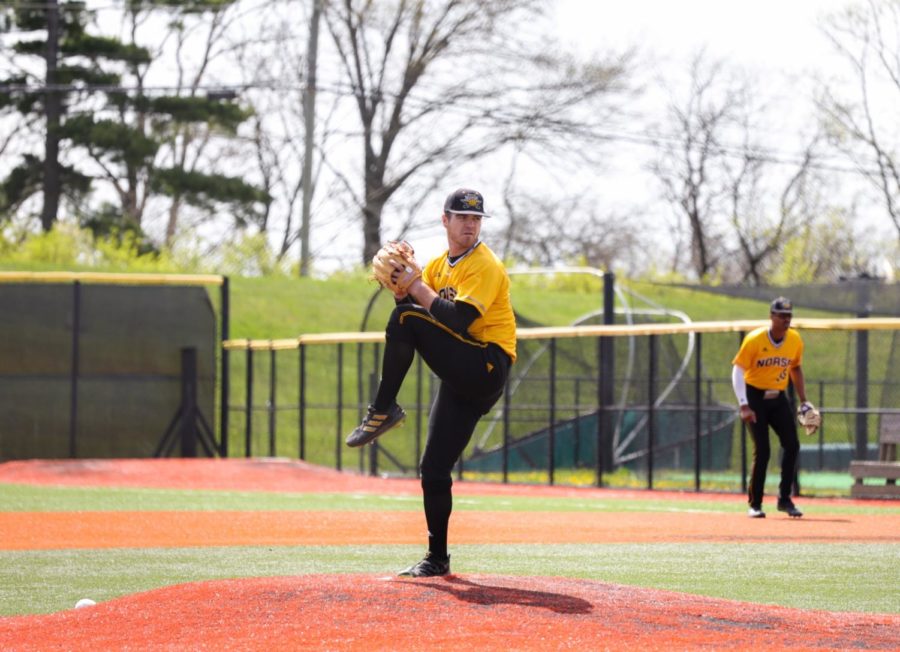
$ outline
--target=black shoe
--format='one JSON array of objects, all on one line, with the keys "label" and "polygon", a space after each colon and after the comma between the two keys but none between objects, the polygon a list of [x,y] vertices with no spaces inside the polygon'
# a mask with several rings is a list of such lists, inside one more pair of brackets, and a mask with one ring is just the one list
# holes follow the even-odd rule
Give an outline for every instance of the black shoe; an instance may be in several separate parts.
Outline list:
[{"label": "black shoe", "polygon": [[423,577],[442,576],[450,573],[450,565],[449,554],[446,560],[439,560],[428,553],[423,560],[400,572],[398,576],[415,577]]},{"label": "black shoe", "polygon": [[381,435],[404,422],[406,415],[404,411],[398,404],[394,403],[386,412],[377,412],[373,406],[368,406],[367,414],[360,425],[346,438],[346,444],[351,447],[359,447],[371,442]]},{"label": "black shoe", "polygon": [[778,500],[777,507],[778,511],[786,512],[791,517],[798,518],[803,516],[803,513],[795,506],[790,498],[783,498]]}]

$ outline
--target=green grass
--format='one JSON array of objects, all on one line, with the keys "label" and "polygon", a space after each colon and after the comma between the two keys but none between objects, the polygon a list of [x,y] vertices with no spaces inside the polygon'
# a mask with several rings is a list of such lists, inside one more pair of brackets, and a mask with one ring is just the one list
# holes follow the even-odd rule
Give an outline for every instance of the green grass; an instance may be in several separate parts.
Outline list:
[{"label": "green grass", "polygon": [[[807,609],[885,613],[900,613],[898,550],[895,544],[839,544],[756,543],[752,544],[576,544],[544,545],[456,545],[452,549],[454,573],[568,577],[677,591],[713,597]],[[217,579],[326,573],[370,573],[392,575],[422,554],[420,546],[393,545],[389,546],[285,546],[24,551],[0,551],[0,616],[49,612],[72,608],[78,599],[86,596],[99,602],[168,585]]]},{"label": "green grass", "polygon": [[[847,472],[802,470],[800,476],[802,495],[820,497],[849,497],[854,480]],[[716,471],[704,470],[701,474],[701,491],[736,493],[741,490],[741,474],[736,471]],[[695,476],[693,472],[665,469],[654,472],[653,490],[695,491]],[[594,487],[596,483],[596,472],[592,469],[557,469],[554,475],[554,485],[581,487]],[[630,472],[626,469],[622,468],[603,476],[604,486],[631,489],[647,489],[647,475]],[[507,476],[509,483],[548,484],[548,473],[544,470],[527,472],[509,472]],[[777,462],[773,462],[768,472],[765,490],[768,495],[777,495],[780,472]],[[470,481],[503,482],[502,472],[478,472],[466,471],[465,478]],[[879,480],[871,479],[873,483]]]},{"label": "green grass", "polygon": [[[0,484],[0,502],[5,512],[134,511],[316,511],[335,510],[358,511],[417,511],[421,505],[420,495],[385,495],[365,493],[309,493],[85,487],[52,487],[10,484]],[[735,494],[733,502],[706,498],[701,494],[690,494],[676,501],[669,499],[657,499],[649,492],[639,499],[615,497],[583,497],[460,495],[454,496],[454,510],[473,511],[596,512],[669,512],[674,511],[725,512],[744,511],[744,498]],[[814,500],[806,509],[811,515],[826,508],[828,513],[855,514],[900,514],[900,504],[875,501],[869,505],[850,503],[816,507]]]},{"label": "green grass", "polygon": [[[895,544],[741,543],[657,544],[459,545],[452,545],[454,572],[568,577],[663,589],[721,598],[809,609],[887,613],[900,613],[900,545]],[[422,547],[409,545],[323,546],[262,546],[227,547],[0,551],[0,616],[45,613],[71,608],[82,596],[101,601],[169,585],[215,579],[325,573],[373,573],[390,575],[422,554]],[[113,488],[48,487],[0,484],[0,499],[5,511],[202,510],[420,510],[421,497],[368,494],[325,494]],[[744,509],[741,496],[732,502],[687,495],[681,500],[658,500],[648,493],[646,499],[456,495],[455,510],[607,512],[639,511],[652,520],[654,513],[677,511],[728,512]],[[900,514],[900,504],[818,504],[813,499],[804,504],[808,517],[836,514]]]}]

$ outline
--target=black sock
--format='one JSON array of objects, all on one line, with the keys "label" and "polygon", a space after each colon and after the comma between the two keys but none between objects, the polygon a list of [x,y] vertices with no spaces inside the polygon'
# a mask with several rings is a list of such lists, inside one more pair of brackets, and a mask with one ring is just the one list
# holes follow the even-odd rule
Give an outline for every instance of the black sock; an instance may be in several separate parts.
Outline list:
[{"label": "black sock", "polygon": [[452,494],[449,490],[445,493],[430,494],[423,496],[424,508],[428,530],[428,549],[431,557],[442,561],[448,559],[447,543],[449,519],[452,511]]},{"label": "black sock", "polygon": [[383,412],[389,409],[395,402],[401,386],[414,358],[415,352],[413,345],[393,339],[387,339],[382,364],[382,374],[377,394],[373,406],[378,412]]}]

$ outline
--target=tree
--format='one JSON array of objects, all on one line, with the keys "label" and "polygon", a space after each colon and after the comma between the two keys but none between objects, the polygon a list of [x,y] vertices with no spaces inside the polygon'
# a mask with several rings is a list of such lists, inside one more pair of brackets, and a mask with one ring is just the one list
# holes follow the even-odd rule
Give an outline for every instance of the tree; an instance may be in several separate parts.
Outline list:
[{"label": "tree", "polygon": [[[813,224],[820,209],[820,198],[816,190],[819,184],[814,170],[816,137],[808,144],[790,176],[783,182],[780,171],[785,165],[772,162],[752,139],[755,131],[749,123],[750,115],[758,113],[751,107],[747,107],[743,124],[745,138],[741,152],[734,155],[734,162],[726,159],[729,220],[733,235],[737,242],[736,256],[727,257],[734,263],[736,280],[758,286],[764,284],[775,260],[790,239]],[[779,198],[774,208],[766,197],[771,194]],[[728,277],[728,271],[724,268],[722,275]],[[773,168],[779,171],[776,175],[771,174]],[[766,178],[777,175],[777,179]],[[779,192],[778,183],[783,184]]]},{"label": "tree", "polygon": [[822,210],[820,188],[823,183],[816,171],[818,134],[811,135],[800,154],[781,154],[767,146],[767,134],[776,130],[772,116],[780,113],[766,104],[765,95],[749,77],[736,75],[720,62],[708,62],[702,50],[691,61],[688,92],[682,101],[673,94],[669,106],[669,126],[672,136],[662,142],[660,157],[650,167],[662,186],[664,198],[674,207],[676,217],[686,221],[690,242],[690,266],[698,279],[763,284],[786,242],[814,222],[817,212]]},{"label": "tree", "polygon": [[582,194],[568,199],[552,199],[528,193],[517,193],[513,196],[505,195],[505,211],[510,217],[505,233],[500,234],[504,246],[497,254],[528,266],[552,266],[557,264],[584,265],[606,270],[634,267],[637,259],[642,253],[640,232],[636,227],[640,222],[632,215],[600,214],[594,201],[588,202]]},{"label": "tree", "polygon": [[89,190],[91,180],[72,166],[61,161],[61,146],[65,139],[72,91],[93,84],[115,82],[115,78],[103,73],[102,64],[128,57],[141,57],[143,53],[123,48],[119,42],[90,35],[86,29],[87,14],[81,2],[65,2],[61,5],[54,1],[38,4],[16,0],[6,14],[9,31],[19,34],[10,49],[17,65],[8,66],[15,72],[0,81],[0,88],[4,89],[5,107],[22,114],[26,122],[32,124],[43,122],[43,155],[26,151],[3,180],[3,207],[9,216],[35,195],[43,195],[43,204],[40,213],[42,230],[49,231],[57,220],[60,198],[65,197],[75,205]]},{"label": "tree", "polygon": [[823,87],[819,104],[824,116],[832,143],[848,157],[880,196],[880,202],[900,241],[900,138],[896,128],[896,108],[900,93],[900,4],[894,0],[871,0],[866,3],[855,5],[831,17],[824,25],[824,31],[836,50],[850,66],[854,74],[855,91],[845,90],[837,84]]},{"label": "tree", "polygon": [[[396,0],[375,3],[362,0],[336,0],[328,4],[323,14],[359,119],[360,131],[353,134],[361,143],[360,175],[337,171],[360,212],[363,234],[362,262],[369,261],[381,244],[384,208],[399,189],[416,176],[419,180],[496,152],[510,144],[548,152],[581,149],[589,151],[594,143],[592,127],[602,123],[610,108],[602,104],[625,81],[627,58],[578,64],[564,54],[554,55],[555,46],[529,28],[543,17],[539,0],[446,0],[433,2]],[[436,184],[432,181],[424,182],[428,189]]]},{"label": "tree", "polygon": [[807,224],[784,242],[779,259],[775,260],[767,280],[774,285],[788,285],[821,283],[825,280],[837,281],[842,278],[858,278],[873,274],[872,261],[877,259],[876,252],[870,251],[854,232],[853,224],[860,222],[854,206],[847,209],[827,209],[816,224]]},{"label": "tree", "polygon": [[[335,108],[340,100],[334,93],[323,93],[320,101],[315,77],[318,66],[313,60],[317,55],[315,10],[324,0],[304,0],[300,2],[268,5],[259,15],[253,31],[266,36],[256,41],[246,40],[235,52],[240,85],[247,89],[241,95],[253,110],[251,142],[254,150],[255,174],[261,178],[260,184],[270,198],[255,224],[272,244],[274,257],[280,264],[299,243],[300,275],[308,275],[317,254],[312,247],[314,218],[327,222],[327,211],[323,209],[334,195],[326,185],[321,199],[314,203],[323,170],[324,153],[330,148],[329,140],[334,132]],[[326,172],[325,183],[334,183]]]},{"label": "tree", "polygon": [[[16,108],[23,113],[39,113],[45,120],[47,139],[44,158],[28,152],[3,183],[6,207],[18,208],[33,194],[43,190],[51,200],[55,187],[79,200],[99,184],[106,183],[120,202],[118,214],[104,201],[98,211],[83,201],[71,201],[71,212],[98,234],[122,229],[143,235],[145,210],[151,198],[168,200],[168,216],[163,243],[172,245],[183,206],[188,204],[203,214],[211,214],[220,203],[230,206],[238,221],[250,218],[267,196],[241,178],[217,171],[226,143],[250,114],[239,105],[233,93],[206,92],[203,78],[216,52],[214,46],[223,33],[224,16],[235,0],[192,0],[178,3],[161,0],[127,0],[123,5],[128,40],[87,34],[86,26],[91,18],[83,3],[69,2],[59,6],[58,66],[45,65],[46,76],[29,71],[14,80],[6,79],[7,88],[24,88],[23,100]],[[20,39],[14,46],[18,58],[42,56],[52,60],[55,3],[45,6],[24,2],[15,14],[17,28],[39,34],[35,40]],[[151,32],[174,38],[177,82],[162,92],[145,84],[151,63],[165,55],[161,44],[156,52],[137,42],[138,28],[165,14],[169,19],[163,30]],[[183,58],[189,36],[202,25],[208,28],[199,64],[188,68]],[[58,217],[50,201],[44,201],[43,226],[47,230]],[[53,165],[57,150],[65,162]],[[40,97],[56,99],[41,103]]]},{"label": "tree", "polygon": [[[669,124],[676,137],[662,145],[659,158],[649,167],[663,187],[663,196],[676,209],[676,218],[686,219],[690,242],[690,265],[698,279],[703,280],[715,271],[725,252],[724,237],[718,218],[722,215],[728,194],[721,177],[722,165],[725,157],[724,140],[736,118],[742,92],[740,86],[724,80],[725,72],[722,62],[708,63],[702,51],[691,62],[688,94],[683,102],[673,98],[668,105]],[[680,252],[676,251],[675,267]]]},{"label": "tree", "polygon": [[607,270],[627,271],[629,275],[643,271],[641,261],[647,261],[649,252],[644,250],[645,234],[639,208],[630,213],[619,213],[601,209],[603,203],[589,187],[577,193],[571,186],[566,197],[555,197],[518,181],[519,174],[514,163],[505,181],[502,196],[504,214],[509,218],[505,230],[497,235],[499,242],[496,251],[503,259],[512,260],[528,266],[581,265]]},{"label": "tree", "polygon": [[312,13],[308,38],[307,59],[307,71],[303,105],[304,121],[304,151],[302,181],[303,195],[300,235],[300,263],[299,267],[301,276],[308,276],[310,269],[310,237],[311,205],[313,193],[313,170],[315,131],[315,120],[318,44],[323,0],[312,0]]},{"label": "tree", "polygon": [[[121,89],[108,90],[105,116],[84,116],[77,132],[85,135],[76,143],[86,149],[99,170],[98,176],[110,184],[119,198],[126,224],[143,230],[143,219],[149,200],[165,198],[168,203],[163,242],[167,246],[173,246],[186,207],[192,207],[202,221],[216,213],[218,206],[227,205],[237,225],[255,221],[269,198],[266,193],[240,176],[221,173],[239,126],[253,114],[241,106],[237,93],[207,80],[214,60],[230,47],[223,39],[230,25],[241,17],[228,13],[237,6],[236,0],[190,0],[178,3],[167,0],[127,0],[124,17],[130,47],[138,49],[137,34],[155,19],[166,18],[156,49],[148,62],[129,62]],[[175,83],[161,91],[148,87],[150,65],[167,57],[163,45],[170,40],[174,42]]]}]

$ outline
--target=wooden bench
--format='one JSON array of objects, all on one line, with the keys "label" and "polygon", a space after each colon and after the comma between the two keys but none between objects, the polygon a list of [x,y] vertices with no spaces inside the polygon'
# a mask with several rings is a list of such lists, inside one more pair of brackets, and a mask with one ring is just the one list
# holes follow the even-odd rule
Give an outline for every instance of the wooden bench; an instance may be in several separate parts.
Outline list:
[{"label": "wooden bench", "polygon": [[[896,482],[900,477],[900,461],[897,461],[897,446],[900,442],[900,415],[882,415],[879,433],[879,461],[852,461],[850,465],[850,472],[855,482],[851,489],[851,496],[857,498],[900,498],[900,486]],[[884,484],[864,484],[864,478],[876,478],[885,480]]]}]

